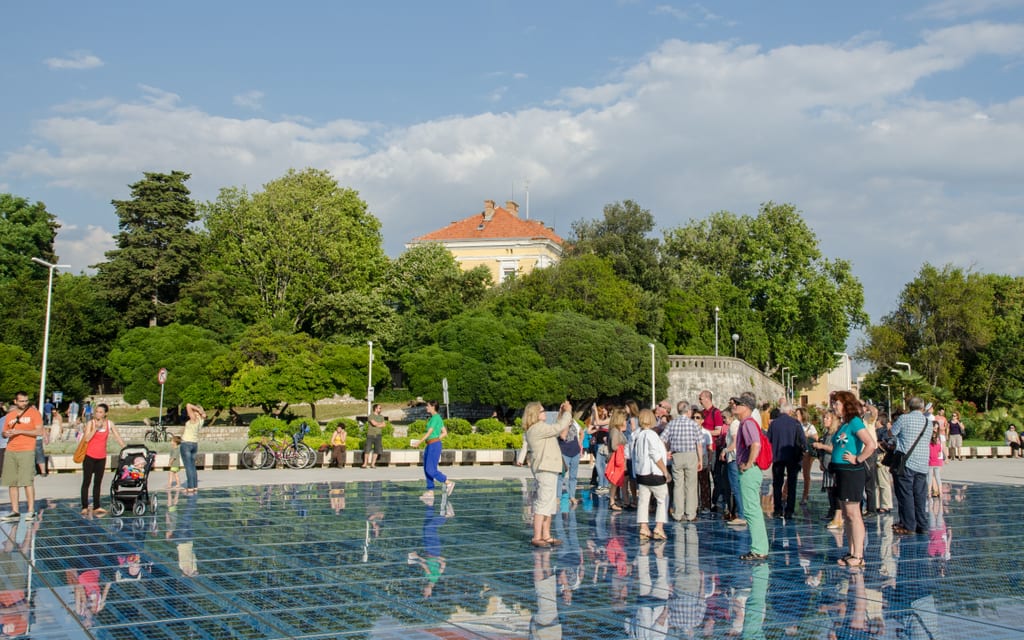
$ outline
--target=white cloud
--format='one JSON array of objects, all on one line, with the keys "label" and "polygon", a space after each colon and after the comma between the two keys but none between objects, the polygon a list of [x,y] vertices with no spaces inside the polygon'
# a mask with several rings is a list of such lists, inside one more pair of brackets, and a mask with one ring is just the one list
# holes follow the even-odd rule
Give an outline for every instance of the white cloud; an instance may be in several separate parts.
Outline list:
[{"label": "white cloud", "polygon": [[71,52],[68,56],[63,58],[53,57],[45,59],[44,62],[50,69],[59,70],[82,70],[91,69],[103,66],[103,62],[99,57],[94,55],[87,51],[80,50]]},{"label": "white cloud", "polygon": [[71,273],[93,272],[90,266],[105,261],[105,253],[116,248],[116,244],[111,232],[97,225],[88,225],[84,228],[66,222],[62,220],[58,220],[62,227],[55,243],[55,252],[62,263],[71,265]]},{"label": "white cloud", "polygon": [[1024,258],[1016,246],[1024,235],[1024,198],[1019,191],[1019,169],[1024,163],[1024,97],[985,103],[969,99],[929,100],[918,92],[921,81],[964,67],[981,55],[1015,56],[1024,48],[1024,26],[981,22],[926,32],[914,46],[898,47],[870,36],[840,44],[789,45],[768,49],[749,43],[668,41],[598,85],[567,88],[548,105],[511,112],[453,116],[401,127],[341,119],[319,125],[297,117],[238,119],[206,113],[167,91],[144,86],[141,100],[37,121],[32,145],[8,152],[0,164],[0,175],[28,176],[103,195],[107,202],[145,170],[181,169],[193,173],[192,192],[201,199],[213,197],[220,186],[247,184],[252,189],[292,167],[316,166],[331,170],[340,182],[358,189],[382,221],[387,251],[395,254],[409,239],[478,210],[483,199],[510,196],[512,182],[529,179],[532,215],[567,233],[572,220],[599,216],[603,204],[631,197],[652,210],[663,229],[719,209],[752,214],[763,201],[792,202],[801,208],[829,256],[847,258],[866,285],[869,311],[877,318],[924,261],[976,261],[979,269],[1024,274]]},{"label": "white cloud", "polygon": [[262,101],[265,95],[262,91],[254,90],[233,96],[233,103],[237,106],[256,111],[262,110]]},{"label": "white cloud", "polygon": [[1024,6],[1024,0],[942,0],[926,6],[912,14],[911,18],[947,20],[954,20],[964,18],[972,18],[976,16],[1003,10],[1017,8]]}]

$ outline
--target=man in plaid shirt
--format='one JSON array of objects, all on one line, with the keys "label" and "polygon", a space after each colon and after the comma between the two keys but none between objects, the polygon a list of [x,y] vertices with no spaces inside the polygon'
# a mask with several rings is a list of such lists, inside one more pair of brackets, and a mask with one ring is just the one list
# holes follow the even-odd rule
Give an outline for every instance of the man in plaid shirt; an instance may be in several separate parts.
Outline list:
[{"label": "man in plaid shirt", "polygon": [[668,423],[660,436],[670,452],[674,485],[673,492],[673,518],[677,521],[685,520],[691,522],[696,520],[698,501],[698,472],[702,469],[703,445],[701,426],[690,417],[690,404],[681,400],[677,405],[677,416]]}]

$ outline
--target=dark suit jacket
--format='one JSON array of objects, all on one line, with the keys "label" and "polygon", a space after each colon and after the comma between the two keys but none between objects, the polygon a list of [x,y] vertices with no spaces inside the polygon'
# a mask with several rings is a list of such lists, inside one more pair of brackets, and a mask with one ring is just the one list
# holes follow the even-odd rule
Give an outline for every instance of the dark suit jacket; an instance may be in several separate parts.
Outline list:
[{"label": "dark suit jacket", "polygon": [[806,438],[801,424],[792,416],[785,414],[781,414],[771,422],[768,430],[767,437],[772,447],[774,462],[797,463],[801,461],[806,447]]}]

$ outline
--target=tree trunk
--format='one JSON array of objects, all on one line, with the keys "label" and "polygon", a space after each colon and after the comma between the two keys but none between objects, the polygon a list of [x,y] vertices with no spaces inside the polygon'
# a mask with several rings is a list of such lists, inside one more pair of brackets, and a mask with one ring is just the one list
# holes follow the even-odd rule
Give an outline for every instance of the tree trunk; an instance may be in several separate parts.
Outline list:
[{"label": "tree trunk", "polygon": [[314,401],[315,402],[310,402],[311,414],[312,419],[315,421],[317,420],[316,411],[316,402]]}]

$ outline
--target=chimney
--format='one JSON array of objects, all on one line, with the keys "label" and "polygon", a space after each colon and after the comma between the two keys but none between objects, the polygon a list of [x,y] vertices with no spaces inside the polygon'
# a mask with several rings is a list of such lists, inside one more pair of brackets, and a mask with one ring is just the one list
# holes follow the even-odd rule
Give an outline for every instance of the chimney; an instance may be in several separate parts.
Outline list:
[{"label": "chimney", "polygon": [[505,209],[514,215],[518,217],[519,205],[515,202],[511,200],[507,200],[505,205]]},{"label": "chimney", "polygon": [[492,200],[485,200],[484,204],[485,206],[483,216],[485,221],[489,221],[493,218],[494,212],[495,202]]}]

